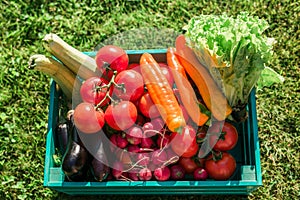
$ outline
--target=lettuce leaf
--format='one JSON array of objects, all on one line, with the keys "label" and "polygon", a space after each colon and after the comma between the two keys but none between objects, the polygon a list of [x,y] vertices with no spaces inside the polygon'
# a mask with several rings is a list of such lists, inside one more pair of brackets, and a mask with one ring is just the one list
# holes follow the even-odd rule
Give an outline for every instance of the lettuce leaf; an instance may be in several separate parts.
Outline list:
[{"label": "lettuce leaf", "polygon": [[[273,38],[266,37],[263,33],[269,26],[266,21],[255,16],[251,16],[246,12],[241,12],[236,18],[230,17],[225,14],[219,15],[201,15],[192,18],[184,29],[186,30],[185,37],[186,35],[187,45],[193,49],[201,63],[207,68],[218,85],[222,88],[224,93],[228,100],[229,104],[233,107],[247,103],[250,92],[256,84],[261,76],[262,72],[272,57],[273,53],[272,47],[275,41]],[[259,83],[264,85],[264,82]]]}]

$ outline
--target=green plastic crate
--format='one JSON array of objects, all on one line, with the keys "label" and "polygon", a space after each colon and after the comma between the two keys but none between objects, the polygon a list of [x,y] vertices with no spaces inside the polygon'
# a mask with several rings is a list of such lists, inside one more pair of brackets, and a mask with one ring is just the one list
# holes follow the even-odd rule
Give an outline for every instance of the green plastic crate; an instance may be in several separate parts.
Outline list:
[{"label": "green plastic crate", "polygon": [[[50,101],[48,123],[48,130],[46,146],[46,152],[44,174],[44,186],[51,188],[58,191],[72,195],[95,195],[112,194],[116,195],[133,194],[171,194],[175,195],[182,194],[186,195],[191,194],[238,194],[247,195],[262,185],[262,181],[260,161],[260,155],[258,135],[256,106],[255,89],[251,93],[247,107],[248,113],[248,119],[243,123],[236,126],[239,133],[239,141],[235,148],[229,152],[237,159],[237,169],[234,175],[230,180],[224,181],[216,181],[212,180],[200,181],[192,181],[188,180],[178,181],[166,181],[162,182],[156,181],[136,181],[132,182],[118,181],[96,182],[70,182],[64,181],[65,177],[60,167],[54,167],[53,155],[55,152],[55,144],[53,132],[58,121],[58,109],[59,93],[56,87],[56,83],[52,80],[50,91]],[[166,49],[160,49],[158,50],[128,50],[127,52],[131,63],[138,62],[140,57],[143,52],[150,52],[158,62],[166,62]],[[95,56],[95,52],[84,52],[91,57]]]}]

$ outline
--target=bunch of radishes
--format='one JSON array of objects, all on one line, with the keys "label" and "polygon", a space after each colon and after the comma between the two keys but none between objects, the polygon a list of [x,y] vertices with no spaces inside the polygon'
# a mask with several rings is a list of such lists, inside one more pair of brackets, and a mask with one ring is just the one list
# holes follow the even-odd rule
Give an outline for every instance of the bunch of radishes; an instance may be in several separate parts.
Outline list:
[{"label": "bunch of radishes", "polygon": [[110,143],[111,150],[116,158],[112,165],[111,170],[112,170],[110,179],[130,181],[136,181],[140,180],[142,181],[151,180],[151,179],[160,181],[173,180],[180,180],[186,178],[186,174],[190,174],[190,177],[194,177],[195,180],[205,180],[208,176],[206,170],[201,167],[200,163],[195,167],[193,171],[185,170],[186,164],[172,149],[170,144],[171,140],[168,130],[164,125],[164,123],[161,118],[156,118],[149,122],[144,123],[143,126],[133,126],[125,132],[120,132],[112,134],[110,137],[111,145]]}]

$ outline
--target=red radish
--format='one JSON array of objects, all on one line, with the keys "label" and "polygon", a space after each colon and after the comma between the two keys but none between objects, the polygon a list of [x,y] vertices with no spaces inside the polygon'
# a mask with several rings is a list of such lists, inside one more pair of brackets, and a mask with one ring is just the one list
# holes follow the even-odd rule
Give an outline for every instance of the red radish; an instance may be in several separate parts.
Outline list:
[{"label": "red radish", "polygon": [[[136,124],[132,126],[123,132],[123,134],[130,135],[134,137],[142,138],[143,136],[143,131],[141,126],[137,124]],[[136,122],[139,123],[141,122]],[[145,122],[142,124],[143,125]]]},{"label": "red radish", "polygon": [[143,126],[142,128],[144,132],[144,135],[147,137],[151,137],[155,135],[163,129],[164,125],[164,124],[163,120],[159,117],[154,119],[150,122],[146,122]]},{"label": "red radish", "polygon": [[150,148],[154,147],[155,144],[152,138],[150,137],[146,137],[141,139],[140,147],[145,148]]},{"label": "red radish", "polygon": [[136,145],[130,145],[127,147],[127,151],[130,152],[135,153],[139,153],[140,151],[140,147],[139,147]]},{"label": "red radish", "polygon": [[113,134],[112,136],[111,134],[110,140],[111,144],[110,142],[110,148],[112,152],[115,150],[118,145],[117,144],[117,134]]},{"label": "red radish", "polygon": [[197,168],[194,172],[193,176],[195,180],[206,180],[208,177],[208,175],[207,171],[203,168]]},{"label": "red radish", "polygon": [[150,160],[149,153],[138,153],[137,158],[136,164],[137,163],[139,164],[137,165],[147,166],[149,164]]},{"label": "red radish", "polygon": [[116,138],[117,145],[118,147],[123,149],[124,148],[128,145],[128,143],[127,139],[120,134],[118,134]]},{"label": "red radish", "polygon": [[141,143],[141,138],[143,137],[143,133],[142,129],[136,126],[134,126],[132,127],[126,131],[126,136],[127,140],[130,144],[137,145]]},{"label": "red radish", "polygon": [[171,178],[175,180],[179,180],[184,178],[185,174],[185,170],[184,169],[181,165],[177,164],[175,165],[174,165],[170,168],[171,172]]},{"label": "red radish", "polygon": [[160,181],[165,181],[169,179],[171,175],[171,172],[169,168],[165,166],[157,168],[153,171],[155,172],[153,173],[155,178]]},{"label": "red radish", "polygon": [[131,137],[142,138],[143,136],[143,131],[140,127],[136,126],[133,126],[127,130],[126,133],[128,135],[133,136]]},{"label": "red radish", "polygon": [[138,171],[134,170],[130,171],[128,174],[128,178],[133,181],[138,181],[139,180]]},{"label": "red radish", "polygon": [[118,161],[115,161],[113,165],[112,172],[113,177],[117,178],[115,179],[120,179],[120,177],[121,177],[124,170],[124,167],[122,163]]},{"label": "red radish", "polygon": [[169,144],[170,140],[170,136],[166,134],[162,134],[164,135],[159,135],[156,141],[157,146],[162,149],[163,148],[167,145]]},{"label": "red radish", "polygon": [[145,181],[150,180],[152,177],[152,173],[150,169],[146,168],[142,168],[139,172],[139,173],[138,175],[140,180]]},{"label": "red radish", "polygon": [[163,150],[156,150],[156,151],[152,153],[151,158],[151,160],[154,165],[158,165],[160,166],[165,163],[168,159],[168,157],[166,152],[163,148]]},{"label": "red radish", "polygon": [[132,136],[127,134],[126,137],[126,138],[128,142],[129,143],[133,145],[137,145],[141,143],[141,138],[135,137]]}]

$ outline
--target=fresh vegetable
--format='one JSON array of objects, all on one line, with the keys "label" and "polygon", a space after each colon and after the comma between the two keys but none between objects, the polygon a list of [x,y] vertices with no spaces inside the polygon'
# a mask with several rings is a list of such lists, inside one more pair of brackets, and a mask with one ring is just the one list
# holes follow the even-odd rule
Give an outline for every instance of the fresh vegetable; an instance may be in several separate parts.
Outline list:
[{"label": "fresh vegetable", "polygon": [[113,164],[112,168],[112,172],[113,178],[114,176],[117,180],[121,179],[124,169],[124,167],[123,163],[119,161],[115,161]]},{"label": "fresh vegetable", "polygon": [[107,124],[112,128],[116,130],[125,130],[131,127],[135,122],[137,118],[137,111],[136,107],[132,102],[128,101],[121,101],[116,104],[110,104],[106,109],[104,117]]},{"label": "fresh vegetable", "polygon": [[189,174],[194,172],[199,166],[197,164],[193,159],[194,158],[188,157],[180,157],[179,162],[178,160],[179,165],[183,167],[185,171],[185,172]]},{"label": "fresh vegetable", "polygon": [[145,167],[146,168],[142,168],[139,172],[138,176],[140,180],[145,181],[150,180],[152,177],[152,173],[150,169]]},{"label": "fresh vegetable", "polygon": [[191,157],[195,155],[198,151],[199,147],[196,141],[196,133],[193,127],[186,125],[183,129],[181,133],[173,132],[171,135],[171,142],[170,142],[172,149],[178,156],[187,157]]},{"label": "fresh vegetable", "polygon": [[157,117],[161,115],[160,114],[156,106],[153,102],[151,98],[149,93],[147,92],[142,95],[142,96],[139,100],[138,106],[139,110],[145,117],[152,118],[152,119]]},{"label": "fresh vegetable", "polygon": [[155,145],[155,143],[151,137],[144,137],[140,139],[142,140],[141,141],[140,146],[143,148],[153,148]]},{"label": "fresh vegetable", "polygon": [[165,150],[166,149],[159,149],[155,151],[151,154],[151,161],[154,165],[161,166],[168,160],[168,156]]},{"label": "fresh vegetable", "polygon": [[284,81],[285,80],[283,76],[280,75],[271,68],[267,66],[265,66],[265,67],[261,73],[261,74],[257,82],[257,84],[256,86],[258,90],[260,90],[264,87],[268,87],[275,83],[277,83],[282,84]]},{"label": "fresh vegetable", "polygon": [[128,145],[128,141],[126,137],[126,135],[121,134],[117,134],[117,135],[115,134],[113,135],[116,135],[116,139],[117,145],[118,147],[123,149],[124,148]]},{"label": "fresh vegetable", "polygon": [[155,135],[159,133],[163,129],[164,125],[164,124],[163,120],[159,117],[154,119],[153,119],[149,122],[144,123],[142,127],[143,132],[145,136],[146,137],[150,137]]},{"label": "fresh vegetable", "polygon": [[116,149],[114,153],[118,161],[119,161],[125,165],[123,166],[128,166],[132,165],[133,161],[130,155],[130,152],[125,149],[121,149],[120,148]]},{"label": "fresh vegetable", "polygon": [[174,165],[170,167],[171,174],[171,178],[175,180],[180,180],[184,178],[185,174],[185,170],[181,165],[177,164]]},{"label": "fresh vegetable", "polygon": [[69,130],[68,123],[64,122],[65,123],[60,123],[56,126],[55,131],[55,135],[58,142],[58,147],[61,154],[62,155],[64,155],[65,152],[68,144],[68,140],[69,136],[68,137]]},{"label": "fresh vegetable", "polygon": [[126,138],[129,143],[133,145],[137,145],[140,144],[143,136],[143,133],[140,127],[134,126],[130,127],[127,131],[126,129]]},{"label": "fresh vegetable", "polygon": [[219,151],[228,151],[234,148],[238,141],[238,133],[236,129],[231,123],[227,122],[214,122],[210,128],[209,129],[209,141],[210,145],[214,150]]},{"label": "fresh vegetable", "polygon": [[98,68],[102,73],[102,74],[105,78],[110,79],[113,74],[113,71],[117,71],[117,73],[119,73],[124,70],[127,69],[129,60],[127,53],[121,48],[117,46],[111,45],[105,45],[97,51],[97,53],[95,59]]},{"label": "fresh vegetable", "polygon": [[145,84],[153,102],[157,105],[159,111],[166,124],[171,131],[177,131],[185,125],[185,121],[180,107],[177,101],[172,89],[169,84],[166,78],[162,73],[160,67],[151,54],[145,53],[140,57],[141,72],[144,79]]},{"label": "fresh vegetable", "polygon": [[91,134],[95,133],[99,131],[103,128],[105,122],[104,119],[104,114],[102,109],[95,109],[94,105],[89,103],[85,102],[81,103],[75,108],[74,113],[74,122],[76,126],[76,128],[82,132],[87,134]]},{"label": "fresh vegetable", "polygon": [[227,101],[226,98],[208,71],[198,60],[195,54],[191,48],[186,45],[186,41],[185,36],[181,35],[176,38],[176,55],[178,59],[188,74],[195,83],[204,102],[207,107],[215,118],[220,121],[224,120],[231,114],[232,110]]},{"label": "fresh vegetable", "polygon": [[163,135],[159,135],[157,138],[156,143],[159,148],[163,148],[169,144],[171,139],[170,140],[170,135],[164,134]]},{"label": "fresh vegetable", "polygon": [[112,89],[107,87],[109,82],[105,79],[101,77],[92,77],[86,80],[85,80],[80,89],[80,94],[84,102],[90,103],[96,106],[97,105],[99,104],[100,107],[103,106],[107,105],[110,101],[110,99],[108,98],[106,98],[106,94],[109,93],[111,96],[112,94]]},{"label": "fresh vegetable", "polygon": [[209,116],[202,111],[199,105],[198,100],[193,88],[187,78],[187,76],[183,67],[180,63],[175,54],[176,50],[175,48],[170,47],[167,51],[167,59],[168,65],[170,68],[180,95],[180,99],[184,106],[184,107],[191,118],[198,126],[202,126],[206,123],[209,118]]},{"label": "fresh vegetable", "polygon": [[[32,69],[37,70],[44,73],[48,75],[55,80],[55,82],[59,85],[66,97],[70,100],[72,99],[72,95],[74,95],[73,99],[74,103],[75,101],[77,102],[81,101],[81,99],[78,91],[80,90],[81,84],[79,80],[77,79],[75,74],[68,68],[64,65],[57,61],[52,58],[40,54],[36,54],[36,55],[31,56],[29,60],[29,69]],[[74,90],[74,94],[73,93]]]},{"label": "fresh vegetable", "polygon": [[232,176],[236,169],[236,161],[232,155],[226,152],[219,152],[214,154],[213,154],[208,157],[205,163],[205,168],[207,171],[210,177],[216,180],[226,180],[230,178]]},{"label": "fresh vegetable", "polygon": [[92,173],[95,180],[101,182],[105,180],[109,174],[110,170],[110,168],[101,161],[98,161],[100,160],[94,158],[91,163],[92,169]]},{"label": "fresh vegetable", "polygon": [[[93,158],[93,159],[91,162],[91,171],[93,176],[95,180],[100,182],[106,179],[110,172],[108,156],[110,152],[106,149],[104,144],[102,140],[97,140],[99,141],[93,141],[97,144],[93,145],[98,147],[96,148],[92,147],[93,151],[89,152],[92,154]],[[90,147],[89,150],[91,150]]]},{"label": "fresh vegetable", "polygon": [[113,93],[121,99],[124,100],[129,100],[133,102],[139,99],[144,93],[144,82],[142,76],[137,72],[133,70],[125,70],[117,74],[117,75],[115,79],[116,84],[123,86],[118,88],[114,87]]},{"label": "fresh vegetable", "polygon": [[86,178],[90,160],[91,160],[91,156],[81,141],[74,123],[72,121],[72,125],[70,129],[68,143],[67,148],[62,160],[62,169],[67,178],[71,181],[84,181]]},{"label": "fresh vegetable", "polygon": [[[200,62],[206,67],[218,85],[221,86],[230,106],[233,108],[234,112],[244,108],[248,101],[249,94],[257,82],[261,74],[265,67],[271,59],[272,55],[272,46],[274,42],[274,38],[268,38],[264,33],[269,26],[266,20],[260,19],[256,16],[251,16],[246,12],[242,12],[234,18],[225,14],[219,15],[202,15],[193,17],[185,28],[187,45],[192,48]],[[242,117],[236,121],[244,121]]]},{"label": "fresh vegetable", "polygon": [[198,168],[194,171],[193,176],[195,180],[206,180],[208,178],[208,174],[206,170],[203,168],[200,167]]},{"label": "fresh vegetable", "polygon": [[161,166],[163,167],[159,167],[154,170],[153,174],[156,179],[156,180],[161,181],[165,181],[169,179],[171,175],[171,173],[170,169],[166,166]]},{"label": "fresh vegetable", "polygon": [[75,74],[79,76],[83,79],[85,80],[91,77],[92,77],[96,76],[101,74],[97,70],[97,66],[94,58],[91,57],[87,55],[75,48],[71,46],[56,34],[51,33],[46,35],[43,39],[43,44],[46,49],[66,66]]}]

